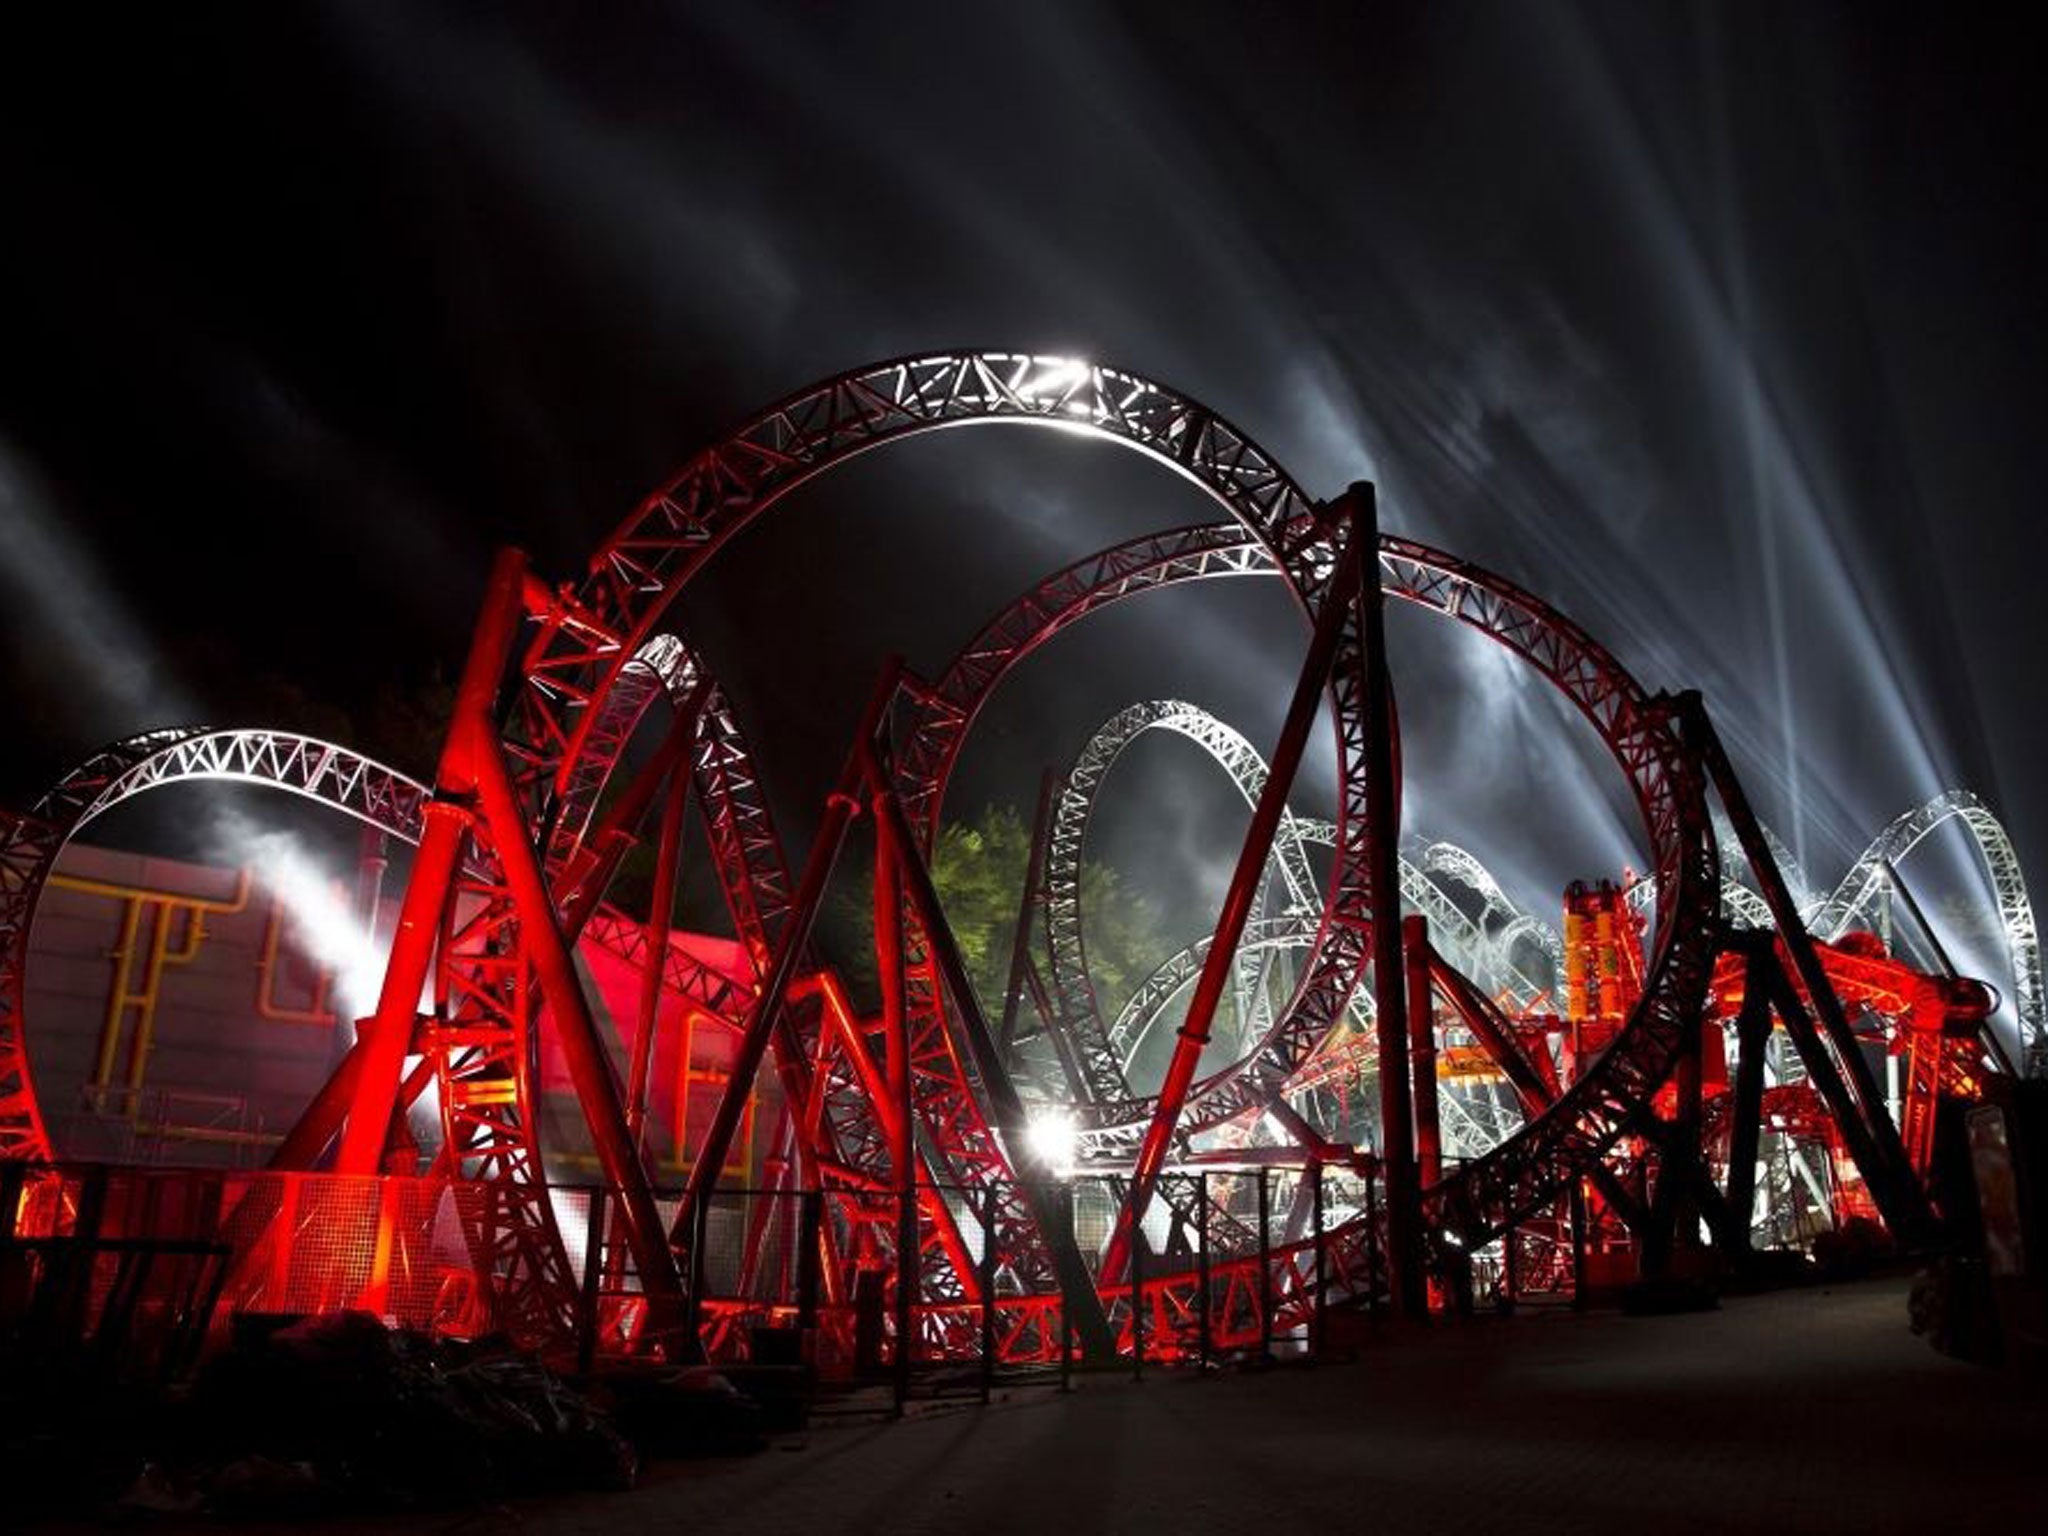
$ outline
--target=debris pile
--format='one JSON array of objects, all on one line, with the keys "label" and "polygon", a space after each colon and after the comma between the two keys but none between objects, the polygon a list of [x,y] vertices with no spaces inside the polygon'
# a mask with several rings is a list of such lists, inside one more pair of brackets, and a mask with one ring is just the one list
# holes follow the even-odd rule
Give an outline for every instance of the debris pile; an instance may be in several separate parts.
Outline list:
[{"label": "debris pile", "polygon": [[630,1487],[638,1468],[637,1451],[586,1399],[533,1358],[498,1339],[462,1344],[385,1326],[367,1313],[343,1312],[278,1323],[255,1317],[240,1319],[233,1343],[203,1368],[190,1395],[192,1451],[206,1467],[210,1506],[318,1502],[377,1506],[464,1503],[510,1493],[574,1487]]},{"label": "debris pile", "polygon": [[231,1339],[136,1443],[134,1472],[117,1506],[126,1512],[280,1517],[474,1505],[514,1495],[578,1489],[621,1490],[634,1484],[643,1456],[734,1455],[758,1450],[764,1443],[762,1409],[716,1371],[638,1363],[611,1367],[581,1390],[502,1337],[459,1342],[389,1327],[365,1312],[339,1312],[303,1318],[241,1316]]}]

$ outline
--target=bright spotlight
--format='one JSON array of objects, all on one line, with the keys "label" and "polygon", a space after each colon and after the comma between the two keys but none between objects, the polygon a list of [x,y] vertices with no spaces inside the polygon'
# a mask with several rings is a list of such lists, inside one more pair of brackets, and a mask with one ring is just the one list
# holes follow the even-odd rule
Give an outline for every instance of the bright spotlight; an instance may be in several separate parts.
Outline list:
[{"label": "bright spotlight", "polygon": [[1042,370],[1034,375],[1027,375],[1016,387],[1018,395],[1026,399],[1045,397],[1060,398],[1086,382],[1092,375],[1092,365],[1085,361],[1076,359],[1046,359]]},{"label": "bright spotlight", "polygon": [[1025,1130],[1026,1147],[1033,1160],[1054,1173],[1063,1175],[1071,1169],[1078,1146],[1078,1129],[1071,1114],[1061,1107],[1041,1107],[1031,1111]]}]

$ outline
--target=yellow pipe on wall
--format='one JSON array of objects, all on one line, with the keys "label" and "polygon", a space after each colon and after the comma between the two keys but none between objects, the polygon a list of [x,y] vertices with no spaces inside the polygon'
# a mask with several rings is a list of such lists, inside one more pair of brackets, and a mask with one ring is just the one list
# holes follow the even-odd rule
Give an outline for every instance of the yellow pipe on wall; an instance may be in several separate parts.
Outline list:
[{"label": "yellow pipe on wall", "polygon": [[327,1005],[333,979],[332,970],[322,969],[317,972],[311,1003],[307,1008],[293,1008],[276,1002],[275,981],[281,943],[283,903],[274,899],[267,920],[258,967],[257,1014],[266,1021],[329,1027],[337,1023],[337,1015]]},{"label": "yellow pipe on wall", "polygon": [[[113,1079],[127,1015],[133,1010],[136,1022],[129,1041],[126,1114],[131,1121],[139,1118],[138,1102],[154,1040],[155,1017],[166,969],[191,963],[204,947],[207,917],[237,914],[247,908],[251,887],[250,871],[239,870],[234,893],[225,899],[149,886],[54,875],[49,883],[67,890],[123,901],[120,935],[108,958],[114,963],[114,976],[103,1018],[95,1075],[87,1090],[103,1099]],[[133,982],[138,938],[145,909],[153,919],[140,989]],[[171,944],[172,922],[182,915],[186,925],[181,943]]]}]

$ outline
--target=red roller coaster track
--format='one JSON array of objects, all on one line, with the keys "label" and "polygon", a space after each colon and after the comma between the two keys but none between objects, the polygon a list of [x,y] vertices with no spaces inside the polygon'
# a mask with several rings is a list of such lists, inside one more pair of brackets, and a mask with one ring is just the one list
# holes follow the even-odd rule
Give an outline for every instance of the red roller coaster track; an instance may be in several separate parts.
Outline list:
[{"label": "red roller coaster track", "polygon": [[[573,1328],[579,1294],[542,1174],[533,1070],[541,1030],[561,1040],[648,1307],[644,1339],[686,1352],[711,1314],[675,1255],[692,1249],[753,1064],[772,1059],[787,1108],[796,1186],[864,1196],[919,1187],[915,1235],[886,1212],[825,1234],[827,1291],[844,1287],[843,1260],[879,1268],[912,1245],[922,1257],[927,1334],[943,1340],[983,1301],[1001,1308],[1013,1355],[1047,1351],[1049,1307],[1167,1322],[1190,1306],[1191,1275],[1170,1268],[1124,1287],[1121,1254],[1170,1150],[1194,1135],[1268,1108],[1336,1026],[1376,954],[1383,1043],[1402,1034],[1399,978],[1401,952],[1392,877],[1399,768],[1373,640],[1385,597],[1433,611],[1493,638],[1561,692],[1596,730],[1631,788],[1648,846],[1656,906],[1634,1004],[1603,1050],[1556,1091],[1529,1092],[1524,1126],[1419,1194],[1394,1198],[1435,1241],[1471,1251],[1599,1178],[1617,1144],[1649,1135],[1676,1167],[1678,1141],[1652,1134],[1658,1090],[1696,1052],[1725,938],[1709,781],[1734,819],[1800,985],[1772,995],[1832,1068],[1817,1068],[1895,1227],[1919,1223],[1926,1208],[1868,1109],[1836,1001],[1695,697],[1651,696],[1581,628],[1501,576],[1360,521],[1356,499],[1318,505],[1249,437],[1197,402],[1136,375],[1054,356],[962,351],[856,368],[785,398],[694,457],[604,540],[581,581],[549,588],[509,552],[497,566],[434,784],[421,787],[342,749],[267,732],[160,731],[107,750],[0,832],[0,1154],[50,1158],[28,1072],[23,986],[35,900],[64,842],[102,810],[139,790],[195,776],[274,784],[323,801],[420,844],[376,1015],[283,1145],[277,1167],[367,1175],[389,1168],[395,1120],[430,1078],[438,1089],[443,1141],[428,1171],[487,1192],[464,1216],[501,1322],[543,1340]],[[1011,670],[1055,635],[1123,599],[1189,581],[1245,576],[1282,579],[1316,632],[1288,728],[1304,730],[1320,694],[1332,710],[1339,780],[1334,866],[1291,995],[1243,1058],[1199,1081],[1172,1073],[1162,1096],[1134,1096],[1084,973],[1060,975],[1056,1007],[1085,1091],[1075,1106],[1082,1159],[1130,1174],[1123,1222],[1094,1284],[1021,1148],[1021,1103],[962,975],[926,866],[952,772],[977,716]],[[1205,490],[1232,519],[1119,544],[1044,578],[983,628],[932,683],[896,674],[876,694],[801,876],[794,877],[730,701],[703,661],[660,627],[672,602],[724,542],[791,491],[860,453],[925,432],[982,423],[1077,431],[1134,449]],[[742,1057],[674,1223],[658,1210],[632,1127],[634,1110],[601,1052],[568,953],[585,936],[660,970],[660,982],[742,1030]],[[751,991],[690,965],[663,944],[670,887],[647,931],[601,902],[638,820],[659,803],[668,829],[693,798],[732,922],[760,977]],[[884,1020],[859,1020],[806,944],[839,841],[864,816],[876,822]],[[1367,1288],[1381,1215],[1341,1227],[1309,1266],[1298,1244],[1263,1261],[1283,1312]],[[1230,899],[1246,911],[1300,746],[1278,753]],[[623,775],[626,746],[667,706],[667,744],[650,764]],[[1197,995],[1236,949],[1229,907]],[[1191,1068],[1207,1026],[1198,1001],[1175,1066]],[[1388,1158],[1406,1153],[1390,1107]]]}]

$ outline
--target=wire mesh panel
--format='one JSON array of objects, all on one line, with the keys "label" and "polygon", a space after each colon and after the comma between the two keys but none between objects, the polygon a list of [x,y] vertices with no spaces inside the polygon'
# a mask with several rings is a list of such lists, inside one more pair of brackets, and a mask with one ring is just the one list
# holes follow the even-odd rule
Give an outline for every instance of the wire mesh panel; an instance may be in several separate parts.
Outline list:
[{"label": "wire mesh panel", "polygon": [[1259,1349],[1264,1335],[1263,1285],[1258,1255],[1258,1173],[1216,1170],[1207,1174],[1210,1231],[1208,1275],[1208,1305],[1211,1349],[1222,1354]]},{"label": "wire mesh panel", "polygon": [[[1320,1346],[1330,1309],[1370,1308],[1386,1291],[1375,1187],[1349,1170],[1270,1167],[1166,1172],[1140,1226],[1129,1271],[1106,1282],[1099,1269],[1129,1192],[1120,1175],[1083,1174],[1035,1189],[1032,1202],[1052,1229],[1069,1228],[1092,1294],[1024,1281],[991,1231],[992,1212],[1016,1205],[1014,1186],[919,1185],[910,1198],[889,1190],[719,1190],[677,1237],[683,1246],[698,1335],[713,1361],[811,1362],[828,1379],[904,1382],[898,1392],[987,1389],[994,1372],[1107,1362],[1153,1365],[1250,1353],[1300,1353]],[[396,1325],[464,1337],[502,1326],[518,1275],[493,1240],[495,1186],[422,1178],[156,1169],[18,1168],[0,1191],[1,1239],[61,1243],[106,1239],[219,1245],[217,1329],[235,1314],[367,1310]],[[645,1352],[648,1314],[615,1189],[561,1185],[547,1190],[547,1210],[579,1289],[574,1313],[537,1342],[583,1355]],[[79,1269],[83,1315],[170,1316],[189,1303],[149,1300],[159,1292],[190,1298],[195,1271],[166,1268],[148,1291],[132,1264]],[[1559,1245],[1539,1220],[1519,1233],[1517,1285],[1534,1288],[1546,1263],[1554,1279]],[[657,1200],[658,1219],[675,1231],[677,1200]],[[1108,1334],[1092,1333],[1077,1306],[1102,1313]]]},{"label": "wire mesh panel", "polygon": [[744,1208],[744,1251],[735,1294],[766,1310],[773,1324],[785,1327],[796,1311],[801,1273],[805,1197],[796,1190],[772,1190],[750,1193]]},{"label": "wire mesh panel", "polygon": [[954,1185],[922,1185],[918,1192],[918,1208],[929,1211],[935,1203],[946,1212],[944,1222],[925,1221],[910,1271],[911,1287],[909,1375],[903,1386],[924,1396],[981,1391],[984,1379],[985,1351],[993,1347],[993,1331],[984,1301],[985,1291],[995,1283],[988,1193],[980,1189]]},{"label": "wire mesh panel", "polygon": [[1299,1355],[1314,1348],[1327,1296],[1327,1225],[1321,1169],[1315,1165],[1262,1169],[1266,1218],[1267,1349],[1286,1355]]},{"label": "wire mesh panel", "polygon": [[1327,1166],[1322,1170],[1324,1239],[1323,1252],[1326,1303],[1334,1310],[1363,1309],[1375,1312],[1387,1304],[1390,1297],[1382,1213],[1382,1192],[1376,1179],[1343,1167]]},{"label": "wire mesh panel", "polygon": [[701,1338],[708,1356],[715,1361],[750,1360],[773,1354],[779,1363],[793,1363],[801,1347],[794,1331],[804,1325],[798,1314],[806,1269],[806,1232],[816,1242],[815,1223],[802,1192],[786,1188],[717,1191],[698,1214],[691,1233],[684,1238],[689,1250],[689,1274]]},{"label": "wire mesh panel", "polygon": [[1103,1175],[1080,1175],[1066,1181],[1075,1241],[1094,1274],[1101,1255],[1108,1245],[1123,1204],[1125,1180]]},{"label": "wire mesh panel", "polygon": [[280,1174],[229,1174],[223,1188],[221,1236],[234,1252],[228,1300],[232,1310],[300,1314],[345,1309],[367,1310],[403,1326],[450,1333],[481,1332],[493,1319],[490,1270],[473,1248],[474,1228],[458,1209],[459,1192],[447,1181],[387,1176]]},{"label": "wire mesh panel", "polygon": [[1569,1201],[1561,1200],[1514,1225],[1502,1238],[1474,1258],[1480,1282],[1491,1281],[1490,1289],[1481,1290],[1507,1305],[1570,1301],[1573,1295],[1575,1279]]},{"label": "wire mesh panel", "polygon": [[[991,1288],[993,1312],[987,1323],[992,1337],[992,1364],[1014,1374],[1058,1367],[1065,1351],[1069,1320],[1065,1299],[1057,1289],[1024,1286],[999,1251],[985,1268]],[[1044,1205],[1049,1219],[1065,1229],[1073,1223],[1072,1207],[1059,1185],[1050,1187]],[[1014,1185],[992,1185],[984,1197],[1002,1203]]]}]

